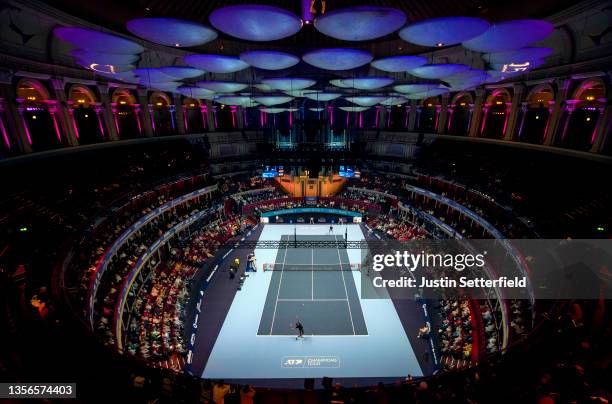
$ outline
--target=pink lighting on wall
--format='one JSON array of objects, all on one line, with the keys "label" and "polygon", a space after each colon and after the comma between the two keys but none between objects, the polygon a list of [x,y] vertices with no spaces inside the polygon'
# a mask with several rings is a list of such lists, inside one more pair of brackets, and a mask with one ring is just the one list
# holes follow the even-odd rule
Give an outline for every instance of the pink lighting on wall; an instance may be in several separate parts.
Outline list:
[{"label": "pink lighting on wall", "polygon": [[97,108],[95,110],[96,113],[99,126],[101,137],[103,140],[105,137],[105,133],[103,124],[101,116],[101,110]]},{"label": "pink lighting on wall", "polygon": [[449,110],[449,115],[447,127],[447,131],[449,131],[451,126],[452,119],[454,111],[454,108],[451,107]]},{"label": "pink lighting on wall", "polygon": [[61,132],[60,132],[55,113],[55,111],[48,111],[50,112],[53,122],[54,127],[58,141],[61,142]]},{"label": "pink lighting on wall", "polygon": [[359,128],[363,128],[363,113],[361,112],[359,112]]},{"label": "pink lighting on wall", "polygon": [[380,106],[376,106],[375,124],[375,126],[377,129],[379,125],[379,121],[380,109],[381,108]]},{"label": "pink lighting on wall", "polygon": [[328,106],[327,109],[328,109],[328,113],[330,121],[330,126],[333,126],[334,121],[333,110],[333,106]]},{"label": "pink lighting on wall", "polygon": [[484,110],[483,112],[484,114],[480,130],[480,133],[483,134],[487,121],[488,114],[489,108],[490,107],[486,106],[482,109]]},{"label": "pink lighting on wall", "polygon": [[7,133],[3,122],[2,117],[0,117],[0,129],[2,132],[4,142],[8,149],[12,148],[11,147]]},{"label": "pink lighting on wall", "polygon": [[236,128],[236,119],[237,107],[235,106],[230,106],[231,113],[232,119],[232,128]]},{"label": "pink lighting on wall", "polygon": [[136,105],[135,104],[134,111],[135,115],[139,132],[141,135],[142,133],[142,129],[140,120],[140,116],[139,111],[140,113],[140,108]]},{"label": "pink lighting on wall", "polygon": [[70,118],[72,122],[72,125],[75,133],[76,139],[79,139],[79,133],[76,121],[74,115],[74,110],[69,108]]},{"label": "pink lighting on wall", "polygon": [[290,111],[288,111],[289,115],[289,126],[292,127],[293,123],[293,113],[290,109]]},{"label": "pink lighting on wall", "polygon": [[203,128],[206,129],[207,127],[207,106],[201,106],[200,109],[200,111],[203,123]]}]

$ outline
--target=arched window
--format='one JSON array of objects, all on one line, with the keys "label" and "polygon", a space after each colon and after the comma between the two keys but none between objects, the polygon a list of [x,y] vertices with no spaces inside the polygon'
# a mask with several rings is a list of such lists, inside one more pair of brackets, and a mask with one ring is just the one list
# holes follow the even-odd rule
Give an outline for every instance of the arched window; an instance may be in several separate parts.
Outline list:
[{"label": "arched window", "polygon": [[584,81],[576,90],[573,99],[566,101],[565,110],[565,122],[561,133],[560,146],[585,151],[589,151],[595,140],[596,133],[600,117],[602,116],[606,101],[606,90],[605,85],[602,80],[598,79]]},{"label": "arched window", "polygon": [[447,131],[450,135],[467,136],[471,120],[472,96],[468,93],[458,93],[451,101],[448,114]]},{"label": "arched window", "polygon": [[440,107],[439,97],[431,97],[421,102],[421,110],[418,119],[418,130],[423,131],[432,132],[436,131],[439,117]]},{"label": "arched window", "polygon": [[150,99],[150,116],[153,133],[157,135],[169,135],[175,133],[175,120],[174,111],[171,111],[171,104],[169,96],[162,92],[152,92]]},{"label": "arched window", "polygon": [[483,116],[480,131],[482,137],[497,139],[502,139],[505,135],[507,127],[511,103],[511,98],[509,93],[504,89],[498,89],[489,96],[483,108]]},{"label": "arched window", "polygon": [[517,135],[519,141],[537,144],[543,144],[547,129],[549,125],[551,114],[551,109],[554,98],[553,90],[549,85],[536,87],[532,90],[528,96],[526,101],[522,106],[520,113]]},{"label": "arched window", "polygon": [[41,151],[61,147],[65,140],[61,133],[59,124],[54,107],[55,102],[50,99],[48,91],[41,83],[36,80],[28,79],[23,79],[18,82],[16,91],[17,95],[17,101],[20,105],[19,110],[23,122],[27,140],[34,151]]},{"label": "arched window", "polygon": [[135,97],[128,90],[122,89],[116,89],[113,94],[112,99],[113,112],[114,116],[117,133],[120,139],[127,139],[136,138],[142,136],[142,127],[139,115],[138,115],[140,106],[137,106]]},{"label": "arched window", "polygon": [[87,87],[80,85],[75,85],[70,88],[69,92],[68,103],[71,109],[69,110],[73,120],[75,134],[78,138],[79,144],[89,144],[104,141],[106,131],[101,114],[101,109],[96,106],[94,93]]},{"label": "arched window", "polygon": [[189,97],[185,97],[182,102],[182,104],[184,115],[184,124],[186,133],[203,133],[207,127],[207,118],[205,108],[202,108],[199,100]]}]

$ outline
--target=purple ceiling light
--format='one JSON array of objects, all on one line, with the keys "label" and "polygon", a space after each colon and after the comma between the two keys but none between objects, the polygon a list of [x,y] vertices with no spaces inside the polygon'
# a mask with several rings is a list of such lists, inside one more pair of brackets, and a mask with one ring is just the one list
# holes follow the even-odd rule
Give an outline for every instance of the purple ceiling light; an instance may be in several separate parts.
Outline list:
[{"label": "purple ceiling light", "polygon": [[546,21],[540,20],[512,20],[494,24],[482,34],[470,40],[463,42],[463,46],[470,50],[480,52],[500,52],[518,49],[542,40],[549,36],[552,32],[554,28],[552,24]]},{"label": "purple ceiling light", "polygon": [[445,88],[436,88],[438,89],[434,89],[423,92],[417,93],[407,94],[405,97],[409,99],[423,99],[427,98],[444,94],[449,92],[449,90]]},{"label": "purple ceiling light", "polygon": [[423,65],[427,63],[427,59],[423,57],[417,56],[394,56],[376,60],[370,64],[377,69],[388,72],[403,72]]},{"label": "purple ceiling light", "polygon": [[287,96],[260,96],[258,97],[254,97],[253,99],[257,102],[264,105],[269,106],[281,104],[286,103],[294,99],[293,97]]},{"label": "purple ceiling light", "polygon": [[369,6],[360,6],[334,10],[316,18],[314,25],[321,33],[334,38],[349,41],[363,41],[378,38],[389,34],[401,28],[406,23],[406,15],[401,11],[393,8]]},{"label": "purple ceiling light", "polygon": [[372,61],[373,56],[370,52],[362,50],[342,48],[327,48],[309,52],[301,57],[307,64],[309,64],[322,69],[333,70],[349,70],[366,64]]},{"label": "purple ceiling light", "polygon": [[204,89],[199,87],[191,86],[182,86],[178,88],[177,87],[177,91],[183,95],[193,98],[200,99],[207,99],[211,100],[215,98],[215,93],[209,90]]},{"label": "purple ceiling light", "polygon": [[194,78],[206,73],[202,70],[191,67],[177,66],[169,66],[165,67],[158,68],[163,73],[173,77],[177,79],[183,79]]},{"label": "purple ceiling light", "polygon": [[273,89],[285,91],[292,90],[301,90],[312,86],[316,84],[316,81],[311,79],[297,78],[270,78],[268,79],[263,79],[261,83],[268,85]]},{"label": "purple ceiling light", "polygon": [[133,70],[133,73],[141,79],[141,83],[164,82],[168,82],[173,81],[177,78],[164,73],[160,68],[139,68]]},{"label": "purple ceiling light", "polygon": [[492,64],[501,64],[522,63],[537,59],[542,59],[549,56],[553,53],[553,49],[545,47],[528,47],[509,51],[482,54],[482,56],[485,61]]},{"label": "purple ceiling light", "polygon": [[333,100],[340,97],[343,94],[339,93],[329,93],[318,92],[314,93],[310,93],[304,94],[305,97],[311,100],[316,101],[325,102]]},{"label": "purple ceiling light", "polygon": [[390,97],[382,96],[358,96],[356,97],[345,97],[345,100],[358,105],[367,107],[375,105],[385,101]]},{"label": "purple ceiling light", "polygon": [[419,45],[433,47],[439,47],[457,44],[473,38],[483,33],[489,28],[490,24],[483,19],[471,17],[448,17],[436,18],[422,21],[411,24],[399,31],[399,36],[405,41]]},{"label": "purple ceiling light", "polygon": [[234,82],[216,81],[199,81],[195,84],[199,87],[212,91],[222,93],[232,93],[240,91],[244,89],[248,86],[247,84]]},{"label": "purple ceiling light", "polygon": [[266,70],[279,70],[291,67],[299,63],[300,57],[287,53],[275,51],[259,50],[261,51],[248,51],[240,54],[240,59],[252,66]]},{"label": "purple ceiling light", "polygon": [[201,45],[217,38],[217,32],[210,28],[195,22],[170,18],[142,18],[132,20],[127,23],[127,29],[135,35],[151,42],[163,45],[175,47],[187,47]]},{"label": "purple ceiling light", "polygon": [[365,111],[369,109],[369,107],[365,106],[340,106],[339,109],[346,112],[361,112]]},{"label": "purple ceiling light", "polygon": [[424,65],[410,70],[409,73],[413,75],[421,78],[432,79],[438,79],[448,77],[469,69],[470,67],[466,65],[462,64],[430,64],[428,65]]},{"label": "purple ceiling light", "polygon": [[361,78],[357,78],[343,79],[342,81],[347,87],[354,88],[362,90],[371,90],[381,88],[389,85],[393,83],[395,79],[384,77],[363,77]]},{"label": "purple ceiling light", "polygon": [[176,92],[178,88],[182,83],[172,81],[174,82],[165,82],[151,83],[151,87],[159,90],[172,92]]},{"label": "purple ceiling light", "polygon": [[400,93],[406,94],[423,92],[431,89],[440,88],[440,84],[430,83],[421,83],[417,84],[411,84],[397,85],[393,87],[394,90]]},{"label": "purple ceiling light", "polygon": [[82,49],[73,49],[69,54],[84,63],[89,63],[119,65],[128,65],[136,62],[139,58],[139,56],[134,54],[117,54],[98,52]]},{"label": "purple ceiling light", "polygon": [[239,71],[248,68],[249,64],[241,60],[237,57],[212,54],[194,54],[183,57],[183,59],[186,64],[213,73],[230,73]]},{"label": "purple ceiling light", "polygon": [[386,106],[395,105],[400,105],[405,103],[409,101],[404,97],[391,97],[386,100],[379,103],[382,105],[388,105]]},{"label": "purple ceiling light", "polygon": [[294,14],[286,10],[280,8],[264,5],[236,5],[219,8],[213,11],[210,15],[209,19],[212,25],[219,30],[227,34],[244,40],[261,41],[269,41],[281,39],[295,34],[302,28],[302,20]]},{"label": "purple ceiling light", "polygon": [[77,47],[92,51],[108,53],[123,54],[138,54],[144,51],[143,47],[137,43],[119,36],[99,31],[89,29],[73,27],[58,27],[53,30],[55,36],[62,40],[71,44]]}]

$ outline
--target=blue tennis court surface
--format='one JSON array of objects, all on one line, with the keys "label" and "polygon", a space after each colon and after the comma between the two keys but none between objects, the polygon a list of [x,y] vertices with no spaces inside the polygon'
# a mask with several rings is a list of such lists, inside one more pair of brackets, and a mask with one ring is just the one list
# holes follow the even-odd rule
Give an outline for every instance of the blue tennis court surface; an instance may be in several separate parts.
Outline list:
[{"label": "blue tennis court surface", "polygon": [[[360,299],[361,278],[358,271],[348,269],[349,264],[359,264],[361,256],[360,250],[328,249],[288,249],[256,249],[258,272],[251,273],[234,299],[202,374],[203,378],[234,380],[320,378],[324,376],[339,378],[392,378],[423,375],[422,371],[392,301],[387,299]],[[330,235],[328,225],[292,225],[270,224],[265,226],[259,240],[280,240],[296,233],[299,240],[309,238],[318,240],[343,239],[346,230],[349,240],[363,240],[363,234],[359,225],[336,226]],[[306,337],[302,340],[296,340],[297,331],[291,327],[297,316],[304,325]],[[274,264],[274,270],[263,272],[261,266],[265,263]]]},{"label": "blue tennis court surface", "polygon": [[[284,248],[278,250],[264,309],[257,335],[296,335],[292,325],[298,318],[305,328],[305,336],[327,335],[367,335],[367,330],[351,270],[349,258],[345,249],[327,248]],[[345,236],[329,235],[300,235],[299,239],[305,241],[343,241]],[[281,240],[288,241],[294,238],[290,235],[282,235]]]}]

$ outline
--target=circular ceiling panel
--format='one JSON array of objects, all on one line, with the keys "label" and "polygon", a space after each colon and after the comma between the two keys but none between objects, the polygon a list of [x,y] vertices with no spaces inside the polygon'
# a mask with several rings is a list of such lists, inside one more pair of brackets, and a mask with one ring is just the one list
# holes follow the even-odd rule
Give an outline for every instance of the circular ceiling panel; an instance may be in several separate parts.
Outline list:
[{"label": "circular ceiling panel", "polygon": [[314,25],[320,32],[326,35],[337,39],[349,41],[363,41],[378,38],[389,34],[401,28],[406,23],[406,15],[401,11],[393,8],[369,6],[361,6],[333,10],[315,19]]},{"label": "circular ceiling panel", "polygon": [[168,82],[173,81],[177,78],[163,72],[160,68],[139,68],[133,70],[133,73],[140,78],[140,83],[146,84],[156,82]]},{"label": "circular ceiling panel", "polygon": [[359,96],[355,97],[345,97],[346,100],[357,105],[369,107],[386,101],[390,97],[380,96]]},{"label": "circular ceiling panel", "polygon": [[169,66],[165,67],[158,68],[163,73],[176,78],[177,79],[184,79],[197,77],[205,73],[203,70],[191,67],[177,66]]},{"label": "circular ceiling panel", "polygon": [[311,111],[316,112],[320,112],[325,110],[325,108],[323,107],[310,107],[312,108],[307,108]]},{"label": "circular ceiling panel", "polygon": [[399,32],[399,36],[405,41],[423,46],[437,47],[453,45],[466,41],[484,33],[491,25],[486,21],[479,18],[457,16],[459,17],[446,17],[430,19],[411,24],[404,28]]},{"label": "circular ceiling panel", "polygon": [[305,97],[311,100],[316,101],[325,102],[333,100],[340,97],[343,94],[339,93],[323,93],[318,92],[314,93],[308,93],[304,94]]},{"label": "circular ceiling panel", "polygon": [[423,57],[417,56],[394,56],[376,60],[370,64],[377,69],[388,72],[403,72],[423,65],[427,63],[427,59]]},{"label": "circular ceiling panel", "polygon": [[268,92],[269,92],[273,90],[271,87],[265,84],[256,84],[253,86],[261,91]]},{"label": "circular ceiling panel", "polygon": [[275,114],[289,111],[289,109],[285,108],[267,108],[263,107],[265,108],[260,108],[261,111],[268,113]]},{"label": "circular ceiling panel", "polygon": [[249,64],[241,60],[237,57],[212,54],[194,54],[183,57],[185,63],[196,68],[202,69],[209,72],[216,73],[230,73],[243,70],[249,67]]},{"label": "circular ceiling panel", "polygon": [[340,48],[327,48],[309,52],[301,57],[307,64],[309,64],[322,69],[333,70],[347,70],[362,66],[372,61],[373,56],[370,52],[363,50]]},{"label": "circular ceiling panel", "polygon": [[69,54],[74,57],[83,62],[100,64],[123,65],[128,65],[136,62],[139,58],[139,56],[134,54],[116,54],[99,52],[82,49],[73,49]]},{"label": "circular ceiling panel", "polygon": [[369,109],[369,107],[363,106],[340,106],[339,109],[346,112],[361,112],[365,111]]},{"label": "circular ceiling panel", "polygon": [[302,28],[302,20],[294,14],[286,10],[280,8],[264,5],[236,5],[219,8],[215,10],[211,13],[209,18],[212,25],[219,30],[227,34],[244,40],[261,41],[269,41],[281,39],[295,34]]},{"label": "circular ceiling panel", "polygon": [[159,90],[173,92],[177,91],[177,88],[183,84],[179,82],[171,81],[173,82],[163,82],[151,83],[151,87]]},{"label": "circular ceiling panel", "polygon": [[297,78],[270,78],[268,79],[263,79],[262,83],[267,85],[273,89],[285,91],[294,90],[301,90],[312,86],[316,84],[316,81],[311,79]]},{"label": "circular ceiling panel", "polygon": [[334,86],[336,87],[345,88],[351,88],[351,86],[344,83],[344,80],[348,80],[346,79],[331,79],[333,80],[329,80],[329,83]]},{"label": "circular ceiling panel", "polygon": [[394,79],[386,77],[364,77],[360,78],[356,78],[344,79],[342,81],[346,86],[350,88],[354,88],[362,90],[371,90],[381,88],[389,85],[394,82]]},{"label": "circular ceiling panel", "polygon": [[512,20],[494,24],[482,34],[470,40],[463,42],[463,46],[470,50],[480,52],[501,52],[519,49],[544,39],[550,35],[554,29],[553,25],[549,22],[541,20]]},{"label": "circular ceiling panel", "polygon": [[163,45],[177,47],[187,47],[201,45],[217,38],[217,32],[210,28],[195,22],[170,18],[142,18],[132,20],[127,23],[127,29],[135,35],[151,42]]},{"label": "circular ceiling panel", "polygon": [[427,98],[444,94],[449,92],[449,90],[445,88],[437,88],[435,89],[429,90],[424,92],[414,93],[406,95],[405,97],[411,99],[423,99]]},{"label": "circular ceiling panel", "polygon": [[249,106],[255,104],[251,98],[246,96],[222,96],[215,99],[216,102],[223,104],[237,106]]},{"label": "circular ceiling panel", "polygon": [[247,84],[234,82],[216,81],[199,81],[195,83],[197,86],[214,92],[225,93],[232,93],[240,91],[244,89],[248,86]]},{"label": "circular ceiling panel", "polygon": [[418,84],[411,84],[397,85],[392,88],[399,93],[407,94],[412,93],[417,93],[425,91],[436,88],[440,88],[440,84],[430,83],[422,83]]},{"label": "circular ceiling panel", "polygon": [[382,105],[388,105],[386,106],[395,105],[400,105],[406,103],[408,100],[404,97],[391,97],[386,100],[379,103]]},{"label": "circular ceiling panel", "polygon": [[300,58],[294,55],[287,53],[275,51],[260,50],[258,51],[248,51],[240,54],[240,59],[252,66],[266,70],[279,70],[291,67],[299,63]]},{"label": "circular ceiling panel", "polygon": [[53,30],[55,36],[62,40],[80,48],[98,52],[122,54],[138,54],[144,52],[144,47],[135,42],[119,36],[99,31],[75,27],[58,27]]},{"label": "circular ceiling panel", "polygon": [[261,96],[259,97],[254,97],[253,99],[257,102],[264,105],[269,106],[281,104],[286,103],[294,99],[293,97],[287,96]]},{"label": "circular ceiling panel", "polygon": [[469,69],[470,67],[466,65],[462,64],[428,64],[410,70],[409,73],[413,75],[421,78],[432,79],[438,79],[448,77],[459,73]]},{"label": "circular ceiling panel", "polygon": [[177,91],[182,94],[189,97],[199,99],[207,99],[211,100],[215,98],[215,93],[209,90],[198,87],[190,86],[182,86],[178,88],[177,87]]},{"label": "circular ceiling panel", "polygon": [[519,64],[537,59],[541,59],[550,56],[553,52],[553,48],[541,47],[528,47],[520,49],[502,52],[488,53],[482,55],[483,59],[489,63],[494,64]]}]

